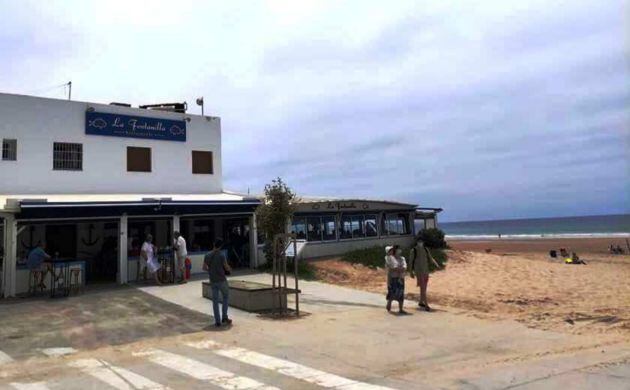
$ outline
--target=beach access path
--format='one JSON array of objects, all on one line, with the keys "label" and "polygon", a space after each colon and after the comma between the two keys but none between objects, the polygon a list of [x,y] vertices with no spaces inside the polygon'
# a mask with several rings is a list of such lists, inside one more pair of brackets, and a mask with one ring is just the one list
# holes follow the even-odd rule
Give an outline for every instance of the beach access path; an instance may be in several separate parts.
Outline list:
[{"label": "beach access path", "polygon": [[[0,333],[0,345],[10,360],[0,364],[0,388],[102,388],[194,388],[269,388],[298,389],[323,388],[354,389],[430,389],[434,388],[491,389],[555,388],[567,385],[588,388],[626,389],[630,379],[630,343],[612,339],[590,337],[531,329],[513,321],[493,321],[472,317],[462,310],[439,307],[432,313],[416,311],[411,301],[406,303],[412,315],[400,316],[385,313],[383,295],[315,282],[301,282],[302,292],[301,309],[309,314],[298,320],[272,320],[234,309],[229,310],[235,324],[231,329],[215,331],[211,326],[211,302],[201,297],[201,279],[184,285],[139,287],[100,292],[56,301],[56,310],[71,315],[73,338],[61,322],[50,327],[39,339],[28,334],[39,329],[29,322],[28,313],[39,307],[41,300],[21,302],[32,307],[0,304],[0,310],[12,316],[14,322],[30,324],[10,334]],[[269,274],[234,275],[233,279],[268,282]],[[20,345],[3,342],[22,335]],[[81,318],[83,312],[90,313],[91,319]],[[90,307],[92,301],[97,303],[101,310]],[[133,310],[137,310],[139,319],[134,321]]]}]

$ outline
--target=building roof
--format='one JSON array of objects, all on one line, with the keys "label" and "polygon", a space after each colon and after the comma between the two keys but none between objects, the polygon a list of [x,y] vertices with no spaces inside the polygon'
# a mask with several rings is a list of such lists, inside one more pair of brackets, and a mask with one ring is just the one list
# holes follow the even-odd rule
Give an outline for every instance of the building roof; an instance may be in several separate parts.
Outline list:
[{"label": "building roof", "polygon": [[351,198],[344,198],[322,197],[300,197],[299,203],[309,204],[310,203],[333,202],[374,202],[391,204],[398,205],[402,206],[406,208],[414,208],[418,205],[413,204],[381,199],[373,199]]},{"label": "building roof", "polygon": [[231,193],[221,192],[223,193],[205,194],[63,194],[23,195],[0,195],[0,211],[14,212],[19,210],[21,204],[38,205],[52,205],[89,204],[95,206],[102,204],[125,204],[136,203],[141,204],[162,203],[174,203],[219,202],[223,203],[236,202],[259,202],[256,198]]}]

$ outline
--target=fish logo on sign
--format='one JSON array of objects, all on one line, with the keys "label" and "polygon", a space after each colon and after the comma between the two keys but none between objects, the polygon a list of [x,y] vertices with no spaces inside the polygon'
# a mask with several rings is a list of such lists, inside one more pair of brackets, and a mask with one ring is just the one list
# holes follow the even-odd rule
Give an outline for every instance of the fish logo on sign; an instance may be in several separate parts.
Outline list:
[{"label": "fish logo on sign", "polygon": [[176,125],[172,125],[170,129],[171,134],[176,135],[184,134],[184,132],[185,130]]},{"label": "fish logo on sign", "polygon": [[107,122],[101,118],[97,118],[97,119],[89,121],[88,127],[94,127],[102,130],[103,129],[107,126]]}]

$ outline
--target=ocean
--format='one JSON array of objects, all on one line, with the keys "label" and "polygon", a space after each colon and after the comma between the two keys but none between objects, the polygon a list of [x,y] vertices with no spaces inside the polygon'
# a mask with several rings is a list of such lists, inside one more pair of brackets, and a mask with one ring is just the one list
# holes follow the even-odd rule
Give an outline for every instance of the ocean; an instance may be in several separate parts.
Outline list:
[{"label": "ocean", "polygon": [[444,231],[447,238],[456,239],[497,239],[500,233],[501,238],[544,238],[617,237],[630,237],[630,214],[622,215],[589,216],[575,217],[553,218],[522,219],[439,223],[439,227]]}]

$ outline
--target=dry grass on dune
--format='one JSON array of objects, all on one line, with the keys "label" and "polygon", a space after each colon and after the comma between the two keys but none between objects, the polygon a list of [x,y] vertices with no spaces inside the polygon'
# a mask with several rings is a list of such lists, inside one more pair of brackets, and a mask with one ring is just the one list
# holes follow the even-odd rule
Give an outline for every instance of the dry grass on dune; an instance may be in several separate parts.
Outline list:
[{"label": "dry grass on dune", "polygon": [[[484,317],[514,319],[532,327],[579,334],[609,334],[630,335],[630,256],[591,255],[586,266],[568,265],[551,261],[541,254],[530,253],[503,255],[454,250],[449,252],[449,260],[445,271],[436,272],[432,275],[429,287],[429,300],[441,305],[463,309]],[[330,283],[382,293],[386,291],[385,272],[382,268],[375,270],[359,265],[353,265],[333,259],[314,263],[319,277]],[[406,279],[408,298],[417,299],[417,288],[413,279]]]}]

